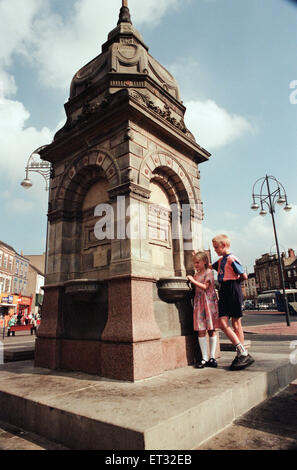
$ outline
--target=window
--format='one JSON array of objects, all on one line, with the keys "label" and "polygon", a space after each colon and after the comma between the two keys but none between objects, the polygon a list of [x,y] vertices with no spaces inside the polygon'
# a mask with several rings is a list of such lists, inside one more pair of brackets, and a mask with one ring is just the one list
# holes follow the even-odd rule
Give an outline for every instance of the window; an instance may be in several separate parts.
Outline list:
[{"label": "window", "polygon": [[19,272],[19,260],[16,260],[15,274],[18,274]]},{"label": "window", "polygon": [[12,272],[13,262],[13,258],[11,255],[9,258],[9,268],[10,272]]},{"label": "window", "polygon": [[8,254],[4,254],[4,263],[3,267],[7,269],[8,263]]},{"label": "window", "polygon": [[4,252],[0,251],[0,267],[2,265],[2,261],[3,253]]},{"label": "window", "polygon": [[5,284],[5,292],[9,293],[10,291],[10,280],[11,279],[7,278]]},{"label": "window", "polygon": [[18,279],[16,278],[14,278],[13,288],[13,292],[16,293],[18,292]]}]

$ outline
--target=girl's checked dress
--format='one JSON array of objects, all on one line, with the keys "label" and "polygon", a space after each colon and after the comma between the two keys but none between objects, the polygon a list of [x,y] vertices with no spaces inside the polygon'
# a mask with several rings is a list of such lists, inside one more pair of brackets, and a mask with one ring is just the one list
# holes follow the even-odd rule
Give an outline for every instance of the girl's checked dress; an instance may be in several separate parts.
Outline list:
[{"label": "girl's checked dress", "polygon": [[209,288],[205,291],[201,289],[197,286],[195,286],[195,294],[193,308],[193,323],[195,331],[202,330],[214,330],[218,325],[218,302],[217,295],[215,289],[214,277],[212,270],[208,269],[202,274],[195,274],[194,279],[200,283],[205,284],[208,280],[210,283]]}]

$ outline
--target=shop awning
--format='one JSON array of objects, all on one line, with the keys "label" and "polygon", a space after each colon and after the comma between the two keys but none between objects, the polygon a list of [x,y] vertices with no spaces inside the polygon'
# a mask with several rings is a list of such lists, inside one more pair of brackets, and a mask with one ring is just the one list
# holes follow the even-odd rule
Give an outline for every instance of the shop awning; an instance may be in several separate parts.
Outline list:
[{"label": "shop awning", "polygon": [[0,307],[17,307],[17,305],[15,304],[1,303],[0,302]]}]

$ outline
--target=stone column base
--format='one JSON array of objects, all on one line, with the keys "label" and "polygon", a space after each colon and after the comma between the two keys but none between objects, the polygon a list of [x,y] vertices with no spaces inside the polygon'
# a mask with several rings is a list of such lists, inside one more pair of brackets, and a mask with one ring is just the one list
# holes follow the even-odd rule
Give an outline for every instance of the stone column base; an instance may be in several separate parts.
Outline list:
[{"label": "stone column base", "polygon": [[101,373],[103,377],[111,378],[120,380],[135,381],[158,375],[164,371],[163,363],[162,346],[161,341],[158,340],[154,341],[147,341],[135,343],[119,343],[105,342],[101,343]]},{"label": "stone column base", "polygon": [[60,368],[60,340],[53,338],[38,338],[37,336],[35,344],[35,358],[34,363],[35,367],[40,367],[54,370]]}]

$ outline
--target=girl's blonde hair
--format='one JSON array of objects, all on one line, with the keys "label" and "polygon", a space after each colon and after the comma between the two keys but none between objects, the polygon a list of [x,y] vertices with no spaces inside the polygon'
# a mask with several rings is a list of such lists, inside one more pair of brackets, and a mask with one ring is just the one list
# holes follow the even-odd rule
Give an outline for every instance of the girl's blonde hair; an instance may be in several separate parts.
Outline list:
[{"label": "girl's blonde hair", "polygon": [[216,236],[212,239],[212,242],[221,243],[228,247],[230,247],[230,240],[228,236],[224,234],[220,234]]},{"label": "girl's blonde hair", "polygon": [[207,253],[203,251],[193,251],[192,254],[193,263],[194,263],[201,260],[204,262],[206,270],[207,269],[209,268],[209,259]]}]

